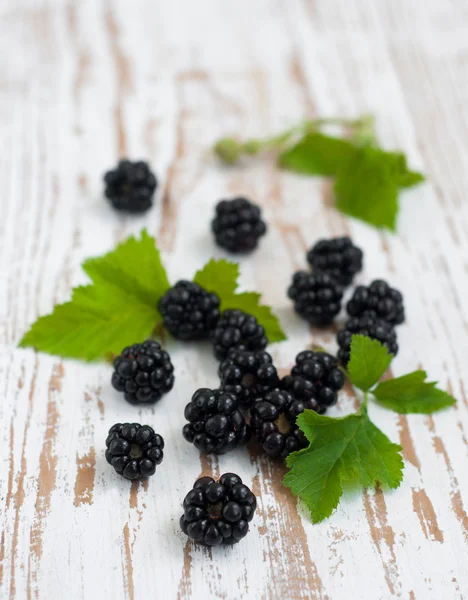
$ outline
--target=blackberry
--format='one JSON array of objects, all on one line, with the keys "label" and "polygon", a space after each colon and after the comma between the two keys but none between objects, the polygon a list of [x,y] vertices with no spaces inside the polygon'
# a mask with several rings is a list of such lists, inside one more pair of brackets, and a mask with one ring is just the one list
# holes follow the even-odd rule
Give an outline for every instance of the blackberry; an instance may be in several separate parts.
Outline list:
[{"label": "blackberry", "polygon": [[201,388],[195,392],[191,401],[186,405],[184,414],[189,423],[183,427],[184,438],[189,442],[194,444],[196,448],[205,453],[224,454],[247,442],[250,438],[251,433],[250,428],[246,423],[243,415],[238,408],[237,400],[234,395],[224,391]]},{"label": "blackberry", "polygon": [[238,253],[251,251],[257,246],[259,238],[265,234],[267,229],[265,223],[261,217],[261,211],[260,207],[252,203],[244,197],[238,197],[230,200],[221,200],[216,206],[216,213],[211,225],[215,238],[217,244],[231,252]]},{"label": "blackberry", "polygon": [[204,338],[216,324],[220,315],[219,308],[220,300],[216,294],[207,291],[196,283],[183,280],[176,283],[176,285],[166,292],[159,302],[159,308],[166,328],[175,337],[182,340],[192,340]]},{"label": "blackberry", "polygon": [[290,393],[295,399],[300,401],[303,403],[305,408],[313,410],[320,414],[324,414],[328,406],[319,404],[316,398],[316,387],[309,381],[301,376],[286,375],[280,382],[280,388]]},{"label": "blackberry", "polygon": [[124,393],[125,400],[133,404],[143,404],[156,402],[165,393],[169,392],[172,388],[174,383],[173,366],[168,353],[162,349],[159,343],[155,341],[149,340],[141,344],[137,344],[124,348],[119,357],[114,360],[114,371],[111,382],[115,389]]},{"label": "blackberry", "polygon": [[315,398],[320,405],[327,407],[334,405],[337,401],[338,397],[337,393],[344,385],[346,377],[339,367],[338,360],[333,356],[324,352],[306,350],[299,353],[296,357],[296,363],[290,372],[293,378],[299,376],[303,378],[312,384]]},{"label": "blackberry", "polygon": [[373,311],[377,317],[385,320],[394,326],[403,323],[405,317],[402,294],[396,289],[390,287],[387,282],[380,280],[374,280],[368,287],[364,286],[357,286],[352,297],[347,304],[347,311],[350,316],[354,317],[358,317],[369,311]]},{"label": "blackberry", "polygon": [[343,292],[342,287],[330,276],[326,274],[314,274],[304,271],[298,271],[293,276],[292,283],[288,290],[288,295],[294,302],[295,311],[301,316],[312,324],[318,326],[324,326],[329,325],[340,311]]},{"label": "blackberry", "polygon": [[272,358],[267,352],[259,351],[255,352],[233,349],[228,354],[227,358],[221,362],[219,369],[219,374],[221,382],[220,386],[222,390],[232,393],[236,396],[240,404],[244,406],[250,406],[255,398],[262,395],[278,386],[279,380],[276,369],[272,362]]},{"label": "blackberry", "polygon": [[238,475],[231,473],[224,473],[217,482],[209,476],[202,477],[196,481],[192,489],[186,496],[183,502],[184,512],[180,520],[181,530],[190,538],[207,546],[232,545],[238,542],[247,535],[249,528],[249,523],[253,518],[256,508],[256,497],[247,486],[243,484],[241,479]]},{"label": "blackberry", "polygon": [[223,312],[218,322],[216,327],[211,333],[211,339],[213,343],[214,354],[217,359],[222,360],[226,357],[230,349],[235,348],[252,351],[256,351],[263,350],[268,344],[264,329],[253,316],[247,314],[240,310],[234,309],[230,309]]},{"label": "blackberry", "polygon": [[377,340],[383,344],[392,354],[396,355],[398,351],[397,337],[394,327],[387,321],[377,318],[372,312],[358,317],[353,317],[346,322],[344,329],[340,330],[337,335],[337,341],[340,348],[338,352],[338,358],[345,367],[350,359],[350,349],[352,336],[356,334],[364,335]]},{"label": "blackberry", "polygon": [[349,237],[339,237],[341,238],[324,239],[317,242],[307,253],[307,260],[313,269],[314,273],[322,273],[330,275],[339,283],[344,286],[348,285],[352,282],[354,275],[362,269],[363,252],[358,247],[354,246]]},{"label": "blackberry", "polygon": [[107,462],[112,465],[117,473],[129,480],[144,479],[154,474],[157,466],[163,461],[164,439],[148,425],[141,425],[137,423],[118,423],[110,428],[106,443],[107,450],[105,454]]},{"label": "blackberry", "polygon": [[116,209],[133,213],[138,213],[143,212],[150,208],[152,204],[152,197],[157,186],[157,182],[156,178],[149,168],[148,164],[142,161],[132,162],[128,160],[120,160],[115,170],[108,171],[104,176],[105,188],[105,195]]},{"label": "blackberry", "polygon": [[308,405],[302,401],[297,399],[287,391],[276,389],[255,402],[251,410],[251,425],[253,434],[268,455],[285,459],[292,452],[305,448],[308,444],[307,440],[302,432],[296,424],[297,416],[306,409],[317,405],[315,401]]}]

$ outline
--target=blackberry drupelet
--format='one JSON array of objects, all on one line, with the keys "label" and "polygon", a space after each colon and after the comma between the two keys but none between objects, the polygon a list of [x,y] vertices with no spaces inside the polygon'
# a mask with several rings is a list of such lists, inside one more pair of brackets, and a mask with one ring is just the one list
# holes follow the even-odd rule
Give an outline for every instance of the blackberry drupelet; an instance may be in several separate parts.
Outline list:
[{"label": "blackberry drupelet", "polygon": [[306,350],[299,353],[296,357],[296,363],[290,372],[293,378],[299,376],[310,382],[313,386],[314,396],[319,405],[327,407],[334,405],[338,398],[337,392],[343,387],[346,379],[344,374],[339,367],[338,360],[333,356],[324,352]]},{"label": "blackberry drupelet", "polygon": [[190,403],[186,405],[184,414],[189,423],[183,427],[184,438],[189,442],[194,444],[196,448],[205,453],[224,454],[247,442],[251,435],[250,427],[246,424],[243,414],[238,408],[238,403],[236,398],[232,393],[202,388],[195,392]]},{"label": "blackberry drupelet", "polygon": [[184,512],[180,520],[180,525],[182,532],[195,541],[207,546],[234,545],[247,535],[249,528],[249,523],[253,518],[256,508],[256,497],[247,486],[243,484],[241,479],[238,475],[231,473],[225,473],[220,478],[218,482],[207,476],[201,478],[196,481],[192,489],[186,496],[183,503]]},{"label": "blackberry drupelet", "polygon": [[158,309],[161,313],[165,326],[174,337],[183,340],[191,340],[205,338],[216,324],[220,315],[219,308],[220,300],[216,294],[207,291],[196,283],[183,280],[178,282],[160,298]]},{"label": "blackberry drupelet", "polygon": [[162,349],[159,343],[155,341],[149,340],[141,344],[137,344],[124,348],[119,357],[114,360],[114,371],[111,382],[115,389],[124,393],[125,400],[133,404],[144,404],[156,402],[165,393],[169,392],[172,388],[174,383],[173,366],[168,353]]},{"label": "blackberry drupelet", "polygon": [[268,342],[264,329],[258,322],[255,317],[236,309],[230,309],[223,312],[217,324],[216,328],[212,331],[210,336],[213,343],[214,356],[219,360],[223,360],[232,348],[237,348],[242,350],[257,351],[263,350],[267,346]]},{"label": "blackberry drupelet", "polygon": [[144,479],[154,474],[157,466],[163,461],[164,439],[149,426],[136,423],[118,423],[110,428],[106,443],[107,448],[105,454],[107,462],[112,465],[117,473],[129,480]]},{"label": "blackberry drupelet", "polygon": [[293,276],[292,283],[288,289],[288,295],[294,302],[295,311],[301,316],[312,324],[318,326],[325,326],[329,325],[340,311],[343,292],[341,285],[336,282],[333,278],[326,274],[315,274],[305,271],[298,271]]},{"label": "blackberry drupelet", "polygon": [[261,211],[260,207],[252,203],[244,197],[238,197],[230,200],[221,200],[216,206],[216,213],[211,225],[217,244],[231,252],[238,253],[252,251],[257,245],[260,237],[264,235],[267,230],[265,222],[261,219]]},{"label": "blackberry drupelet", "polygon": [[296,418],[307,408],[313,408],[318,404],[313,400],[309,404],[297,399],[287,391],[276,389],[255,402],[251,410],[251,425],[253,434],[260,443],[267,454],[274,457],[280,457],[284,459],[291,453],[307,446],[307,441],[303,433],[296,424]]},{"label": "blackberry drupelet", "polygon": [[142,161],[132,162],[128,160],[121,160],[118,164],[115,170],[108,171],[104,176],[105,188],[105,195],[116,209],[133,213],[138,213],[143,212],[151,207],[153,195],[157,185],[157,179],[151,171],[147,163]]},{"label": "blackberry drupelet", "polygon": [[228,354],[227,358],[222,361],[219,368],[220,384],[220,388],[235,395],[241,405],[246,407],[250,406],[256,397],[262,396],[269,391],[273,390],[279,384],[279,380],[276,369],[272,362],[272,358],[267,352],[261,351],[248,351],[233,349]]},{"label": "blackberry drupelet", "polygon": [[358,317],[352,317],[346,323],[344,329],[340,330],[337,335],[337,341],[340,348],[338,352],[338,357],[341,363],[346,366],[350,357],[350,349],[352,336],[356,334],[364,335],[377,340],[383,344],[392,354],[396,355],[398,351],[397,336],[394,327],[388,322],[382,319],[377,318],[372,312]]},{"label": "blackberry drupelet", "polygon": [[350,316],[354,317],[358,317],[369,311],[373,311],[377,317],[385,320],[393,325],[401,324],[405,319],[405,315],[402,294],[396,289],[390,287],[387,282],[380,280],[375,280],[368,287],[364,286],[357,286],[352,297],[347,304],[347,311]]},{"label": "blackberry drupelet", "polygon": [[312,268],[314,273],[328,274],[343,286],[348,286],[352,282],[354,275],[362,269],[363,251],[354,245],[349,237],[340,237],[338,238],[319,240],[307,253],[307,259]]}]

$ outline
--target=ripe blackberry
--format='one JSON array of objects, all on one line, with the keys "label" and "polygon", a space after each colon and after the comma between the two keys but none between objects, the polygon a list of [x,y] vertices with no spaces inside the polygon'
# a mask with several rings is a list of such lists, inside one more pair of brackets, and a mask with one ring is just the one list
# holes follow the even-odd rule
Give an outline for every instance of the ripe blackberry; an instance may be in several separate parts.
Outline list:
[{"label": "ripe blackberry", "polygon": [[403,323],[405,317],[402,294],[396,289],[390,287],[387,282],[380,280],[374,280],[368,287],[364,286],[357,286],[352,297],[347,304],[347,311],[350,316],[354,317],[358,317],[369,311],[373,311],[379,319],[383,319],[393,325],[397,325]]},{"label": "ripe blackberry", "polygon": [[307,446],[307,440],[302,432],[296,424],[297,416],[307,408],[313,408],[318,405],[313,399],[310,404],[297,399],[287,391],[276,389],[257,401],[251,409],[251,425],[253,434],[268,455],[285,459],[291,453]]},{"label": "ripe blackberry", "polygon": [[247,407],[251,405],[255,398],[261,396],[275,388],[278,384],[279,380],[276,369],[272,362],[272,358],[267,352],[259,351],[255,352],[233,349],[228,354],[227,358],[222,361],[219,368],[219,374],[221,382],[220,386],[222,390],[234,394],[237,398],[240,404]]},{"label": "ripe blackberry", "polygon": [[249,528],[249,523],[253,518],[256,508],[256,497],[247,486],[243,484],[241,479],[238,475],[231,473],[226,473],[220,477],[218,482],[207,476],[201,478],[196,481],[192,489],[186,496],[183,502],[184,512],[180,520],[180,525],[182,532],[195,541],[208,546],[229,545],[235,544],[247,535]]},{"label": "ripe blackberry", "polygon": [[343,293],[342,288],[333,278],[326,274],[314,274],[304,271],[298,271],[293,276],[292,283],[288,290],[288,295],[294,302],[295,311],[301,316],[312,324],[318,326],[324,326],[329,325],[340,311],[341,307],[341,301]]},{"label": "ripe blackberry", "polygon": [[259,238],[265,234],[267,229],[265,223],[261,217],[261,211],[260,207],[252,203],[244,197],[238,197],[230,200],[222,200],[217,204],[215,216],[211,225],[217,244],[231,252],[238,253],[251,251],[257,246]]},{"label": "ripe blackberry", "polygon": [[324,352],[306,350],[299,353],[296,357],[296,363],[290,372],[293,378],[299,376],[310,382],[313,387],[314,397],[320,405],[327,407],[334,405],[337,401],[338,397],[337,393],[344,385],[346,377],[339,367],[338,360],[333,356]]},{"label": "ripe blackberry", "polygon": [[149,168],[148,164],[142,161],[132,162],[128,160],[120,160],[115,170],[108,171],[104,176],[105,188],[105,195],[116,209],[133,213],[138,213],[146,211],[152,204],[152,197],[157,186],[157,182],[156,178]]},{"label": "ripe blackberry", "polygon": [[223,312],[218,322],[216,327],[211,333],[211,338],[215,357],[219,360],[223,360],[231,348],[253,351],[263,350],[268,344],[264,329],[253,316],[247,314],[240,310],[234,309],[230,309]]},{"label": "ripe blackberry", "polygon": [[307,409],[313,410],[319,414],[324,414],[328,406],[319,404],[316,398],[316,387],[309,381],[301,376],[286,375],[280,382],[280,388],[288,392],[297,400],[301,401]]},{"label": "ripe blackberry", "polygon": [[149,340],[141,344],[137,344],[124,348],[119,357],[114,360],[114,371],[111,382],[115,389],[124,393],[125,400],[133,404],[143,404],[156,402],[165,393],[169,392],[172,388],[174,383],[173,366],[168,353],[162,349],[159,343],[155,341]]},{"label": "ripe blackberry", "polygon": [[214,293],[209,292],[194,282],[182,280],[178,282],[160,298],[158,307],[162,315],[165,327],[175,337],[182,340],[192,340],[204,338],[216,324],[220,316],[219,307],[220,301],[218,296]]},{"label": "ripe blackberry", "polygon": [[354,246],[349,237],[339,237],[341,238],[324,239],[317,242],[307,253],[307,259],[312,268],[314,273],[320,273],[327,274],[334,278],[337,282],[344,286],[348,285],[352,282],[354,275],[362,269],[363,252],[358,247]]},{"label": "ripe blackberry", "polygon": [[382,319],[377,318],[372,312],[358,317],[352,317],[346,323],[344,329],[340,330],[337,335],[337,341],[340,348],[338,352],[338,358],[345,367],[349,361],[351,341],[353,335],[358,334],[364,335],[377,340],[383,344],[392,354],[396,355],[398,351],[397,337],[394,327],[388,322]]},{"label": "ripe blackberry", "polygon": [[234,395],[224,391],[201,388],[195,392],[191,401],[186,406],[184,414],[189,423],[183,427],[184,438],[189,442],[194,444],[196,448],[205,453],[224,454],[247,442],[250,438],[251,434],[250,428],[246,423],[243,415],[238,408],[237,400]]},{"label": "ripe blackberry", "polygon": [[147,478],[155,473],[156,468],[163,460],[164,439],[148,425],[141,425],[137,423],[118,423],[110,428],[106,443],[107,448],[105,454],[107,462],[113,466],[117,473],[130,480]]}]

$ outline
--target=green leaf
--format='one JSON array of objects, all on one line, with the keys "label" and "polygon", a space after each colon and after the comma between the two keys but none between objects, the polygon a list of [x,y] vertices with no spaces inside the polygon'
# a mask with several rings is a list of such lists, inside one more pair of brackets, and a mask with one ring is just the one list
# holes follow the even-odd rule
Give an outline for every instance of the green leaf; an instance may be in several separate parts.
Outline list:
[{"label": "green leaf", "polygon": [[401,377],[390,379],[380,383],[372,392],[378,402],[385,407],[401,414],[416,413],[429,414],[454,405],[456,402],[455,398],[448,393],[437,388],[437,382],[426,382],[427,375],[425,371],[418,370]]},{"label": "green leaf", "polygon": [[105,283],[113,284],[135,296],[145,303],[156,305],[160,297],[169,289],[170,285],[166,272],[161,260],[160,253],[153,238],[143,228],[140,241],[132,236],[120,244],[112,251],[100,257],[90,258],[83,263],[82,268],[96,284]]},{"label": "green leaf", "polygon": [[311,443],[307,449],[289,455],[286,462],[290,470],[284,478],[284,482],[308,508],[313,522],[317,523],[329,517],[338,504],[343,493],[343,482],[347,482],[365,487],[379,485],[397,489],[402,479],[403,462],[400,452],[402,447],[391,442],[369,419],[365,408],[359,412],[342,418],[332,418],[319,415],[313,411],[307,410],[297,418],[298,425]]},{"label": "green leaf", "polygon": [[51,314],[39,318],[32,326],[20,342],[20,347],[32,347],[44,352],[63,357],[83,359],[89,361],[103,358],[107,353],[118,354],[126,346],[149,337],[160,318],[159,314],[155,307],[144,305],[130,295],[121,292],[113,286],[103,284],[102,286],[90,286],[75,288],[71,302],[55,306]]},{"label": "green leaf", "polygon": [[335,175],[347,160],[349,160],[355,149],[353,144],[343,139],[332,137],[318,133],[313,133],[305,136],[294,146],[280,154],[279,159],[279,165],[283,168],[300,173],[310,175]]},{"label": "green leaf", "polygon": [[420,173],[415,171],[408,170],[403,173],[401,173],[398,182],[401,188],[408,188],[416,185],[425,181],[424,175]]},{"label": "green leaf", "polygon": [[414,186],[424,181],[425,177],[419,172],[413,171],[408,168],[406,156],[400,152],[396,152],[392,153],[387,154],[393,154],[397,167],[397,179],[399,187],[405,188]]},{"label": "green leaf", "polygon": [[352,384],[363,391],[369,390],[375,383],[379,381],[389,366],[394,356],[388,352],[387,348],[378,341],[363,335],[352,335],[350,358],[347,368],[349,377]]},{"label": "green leaf", "polygon": [[376,147],[367,146],[356,150],[343,165],[338,173],[335,188],[337,207],[340,211],[377,227],[386,228],[392,231],[396,230],[396,220],[399,208],[398,203],[399,188],[411,187],[425,180],[423,174],[408,169],[406,156],[400,152],[387,152]]},{"label": "green leaf", "polygon": [[395,232],[398,206],[399,169],[393,153],[388,153],[374,147],[365,147],[356,150],[339,172],[335,184],[336,204],[340,211],[377,227],[385,228]]},{"label": "green leaf", "polygon": [[204,288],[209,291],[214,291],[218,290],[222,292],[222,296],[230,296],[234,294],[238,285],[237,280],[239,276],[239,267],[238,263],[234,263],[223,259],[217,260],[211,259],[204,267],[195,274],[194,281]]},{"label": "green leaf", "polygon": [[102,257],[87,260],[82,266],[95,284],[73,289],[71,301],[55,307],[52,313],[37,320],[19,343],[21,347],[33,347],[41,351],[60,356],[90,360],[101,358],[110,353],[117,354],[126,346],[148,338],[161,320],[156,304],[169,285],[154,239],[143,230],[140,239],[130,238]]},{"label": "green leaf", "polygon": [[261,304],[261,294],[254,292],[236,293],[238,285],[239,265],[223,259],[219,260],[211,259],[195,276],[194,281],[208,290],[216,293],[219,297],[221,302],[220,306],[221,310],[232,309],[239,309],[254,316],[263,327],[270,343],[279,342],[285,340],[286,336],[277,317],[269,306]]}]

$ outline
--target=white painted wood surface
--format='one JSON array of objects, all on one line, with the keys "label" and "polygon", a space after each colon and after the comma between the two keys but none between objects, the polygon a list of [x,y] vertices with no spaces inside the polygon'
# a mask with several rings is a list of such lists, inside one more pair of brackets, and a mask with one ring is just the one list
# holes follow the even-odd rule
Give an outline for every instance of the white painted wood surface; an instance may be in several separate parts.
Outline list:
[{"label": "white painted wood surface", "polygon": [[[287,0],[186,1],[4,0],[0,4],[0,254],[1,276],[0,444],[0,595],[2,599],[283,598],[468,598],[468,441],[467,359],[468,183],[468,5],[462,0]],[[408,320],[399,330],[401,350],[393,370],[399,375],[422,365],[460,400],[456,408],[434,417],[400,416],[371,406],[371,418],[404,449],[405,479],[399,490],[385,495],[371,490],[345,499],[329,520],[313,527],[280,482],[284,471],[263,457],[241,451],[218,459],[202,459],[181,437],[182,409],[196,387],[216,384],[216,363],[207,347],[170,345],[178,376],[174,391],[153,408],[138,410],[124,402],[110,386],[110,368],[104,364],[91,366],[14,348],[32,321],[69,297],[71,287],[86,280],[79,266],[85,257],[101,254],[144,225],[158,238],[172,279],[189,276],[211,256],[223,256],[209,238],[208,222],[217,199],[238,191],[262,203],[271,229],[256,253],[242,261],[243,285],[263,292],[281,315],[290,341],[272,348],[278,366],[287,370],[297,352],[313,342],[335,350],[334,335],[308,331],[292,312],[284,292],[293,269],[304,265],[304,249],[319,237],[349,232],[365,251],[366,266],[358,281],[383,276],[405,292]],[[333,211],[329,182],[278,172],[267,158],[233,170],[220,167],[205,151],[218,136],[231,132],[246,136],[272,133],[306,116],[355,115],[370,111],[378,115],[378,134],[385,147],[405,149],[413,165],[427,173],[431,181],[403,197],[398,236],[383,235]],[[235,548],[209,551],[188,543],[178,530],[181,499],[200,473],[237,471],[259,496],[259,508],[248,537]],[[104,461],[103,448],[108,427],[124,419],[150,423],[166,438],[166,457],[156,476],[145,485],[132,485],[116,476]],[[161,181],[155,208],[141,219],[115,214],[102,199],[101,175],[121,155],[149,159]],[[353,396],[343,394],[334,415],[353,410]]]}]

